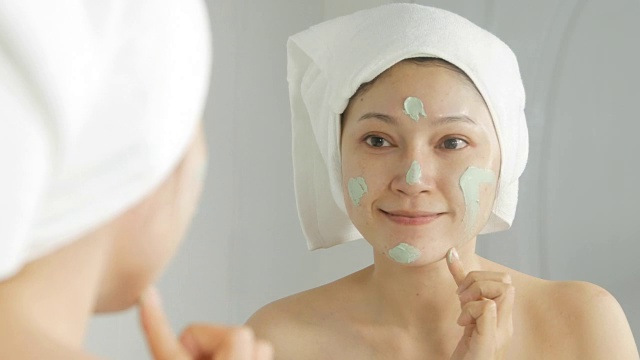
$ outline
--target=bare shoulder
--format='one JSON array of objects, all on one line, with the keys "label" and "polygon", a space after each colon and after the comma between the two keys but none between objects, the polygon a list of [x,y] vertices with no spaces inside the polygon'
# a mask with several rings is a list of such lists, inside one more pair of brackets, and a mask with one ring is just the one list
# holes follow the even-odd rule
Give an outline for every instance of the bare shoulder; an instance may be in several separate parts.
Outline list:
[{"label": "bare shoulder", "polygon": [[[305,339],[311,336],[307,323],[311,323],[309,312],[305,310],[304,301],[305,296],[301,294],[297,294],[286,298],[278,300],[262,307],[257,311],[248,319],[246,324],[253,329],[257,338],[267,340],[271,342],[279,359],[293,358],[304,349],[296,349],[301,344],[306,343]],[[294,343],[294,334],[299,334],[298,340]],[[282,357],[283,352],[291,355],[291,357]]]},{"label": "bare shoulder", "polygon": [[562,324],[562,331],[568,332],[566,338],[571,339],[581,359],[600,359],[604,358],[627,359],[638,359],[638,351],[623,309],[613,295],[601,287],[587,282],[568,281],[566,282],[548,282],[547,290],[549,302],[546,306],[551,314]]},{"label": "bare shoulder", "polygon": [[257,337],[268,340],[273,344],[278,360],[308,358],[310,354],[323,352],[318,350],[335,348],[336,343],[339,339],[338,334],[347,315],[351,313],[350,309],[357,294],[357,284],[359,271],[346,277],[325,285],[280,299],[262,307],[250,317],[246,324],[254,330]]},{"label": "bare shoulder", "polygon": [[486,261],[485,265],[491,270],[509,274],[516,292],[514,311],[514,348],[526,349],[531,353],[539,353],[537,358],[572,359],[639,359],[638,352],[630,327],[622,308],[614,296],[601,287],[591,283],[576,281],[548,281],[524,274],[495,263]]},{"label": "bare shoulder", "polygon": [[614,296],[604,289],[591,283],[575,281],[547,281],[534,278],[524,292],[523,307],[529,311],[529,316],[525,315],[530,325],[528,330],[538,342],[537,347],[553,358],[608,359],[638,359],[638,351],[629,325],[623,310]]},{"label": "bare shoulder", "polygon": [[319,304],[321,304],[322,294],[326,292],[322,287],[309,290],[280,299],[264,306],[254,313],[247,322],[247,325],[251,326],[258,336],[272,340],[273,336],[286,336],[290,333],[296,333],[308,323],[313,323],[322,308]]}]

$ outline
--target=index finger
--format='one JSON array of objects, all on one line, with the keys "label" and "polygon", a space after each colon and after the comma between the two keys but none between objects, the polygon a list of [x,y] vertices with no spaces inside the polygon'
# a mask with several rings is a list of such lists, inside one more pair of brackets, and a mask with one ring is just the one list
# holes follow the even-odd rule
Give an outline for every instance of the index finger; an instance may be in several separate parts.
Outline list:
[{"label": "index finger", "polygon": [[140,314],[140,319],[149,347],[154,359],[188,359],[189,357],[178,340],[173,332],[161,306],[159,295],[156,289],[152,287],[145,291],[139,302]]},{"label": "index finger", "polygon": [[[239,338],[242,343],[244,339],[248,339],[250,344],[253,340],[253,335],[251,329],[244,327],[222,327],[205,324],[192,324],[181,333],[180,340],[183,345],[189,351],[191,356],[197,358],[214,354],[221,352],[227,348],[233,347],[233,342]],[[247,345],[242,346],[247,348]]]},{"label": "index finger", "polygon": [[463,265],[455,248],[451,248],[447,253],[447,264],[448,268],[454,279],[458,287],[466,277],[466,273],[464,269]]},{"label": "index finger", "polygon": [[181,337],[182,341],[190,343],[188,347],[193,358],[209,358],[215,355],[215,359],[244,360],[254,359],[254,353],[257,344],[253,330],[245,326],[232,328],[224,328],[207,325],[192,325],[184,331]]}]

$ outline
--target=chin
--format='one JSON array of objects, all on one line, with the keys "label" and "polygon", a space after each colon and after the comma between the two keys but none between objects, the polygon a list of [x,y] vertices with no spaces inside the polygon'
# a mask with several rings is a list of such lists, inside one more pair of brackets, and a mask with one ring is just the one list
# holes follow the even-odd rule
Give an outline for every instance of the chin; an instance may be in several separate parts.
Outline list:
[{"label": "chin", "polygon": [[406,231],[398,231],[394,229],[380,229],[374,233],[383,234],[381,238],[378,234],[377,242],[384,245],[390,249],[400,243],[406,243],[421,249],[430,249],[437,248],[448,245],[453,246],[459,242],[459,237],[447,231],[441,231],[438,229],[428,230],[430,231],[413,229]]},{"label": "chin", "polygon": [[[397,262],[406,266],[421,266],[435,263],[445,258],[449,249],[453,247],[458,247],[466,242],[460,234],[443,231],[431,231],[427,233],[423,232],[409,231],[402,234],[389,232],[379,229],[376,236],[371,236],[369,243],[380,253],[381,253],[393,261],[393,257],[389,255],[389,251],[401,243],[407,244],[420,251],[420,256],[410,263]],[[381,233],[387,235],[380,236]]]},{"label": "chin", "polygon": [[140,296],[142,292],[135,294],[127,294],[126,296],[123,294],[119,294],[118,297],[111,297],[107,299],[101,299],[97,301],[96,306],[94,310],[95,313],[107,313],[123,311],[128,309],[136,305]]},{"label": "chin", "polygon": [[108,290],[106,290],[99,294],[94,311],[97,313],[105,313],[123,311],[137,305],[139,299],[142,294],[151,284],[151,279],[144,279],[140,277],[130,277],[116,286],[112,287]]}]

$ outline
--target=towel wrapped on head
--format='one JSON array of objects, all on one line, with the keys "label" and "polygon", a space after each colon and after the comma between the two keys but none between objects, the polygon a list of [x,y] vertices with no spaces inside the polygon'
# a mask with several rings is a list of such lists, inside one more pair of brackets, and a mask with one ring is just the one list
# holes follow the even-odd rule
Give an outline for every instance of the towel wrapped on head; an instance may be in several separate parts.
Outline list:
[{"label": "towel wrapped on head", "polygon": [[0,3],[0,183],[0,281],[13,276],[28,262],[52,252],[116,217],[148,195],[170,175],[190,144],[201,117],[208,86],[211,53],[210,36],[206,8],[200,0],[179,1],[98,1],[76,0],[46,1],[26,0]]},{"label": "towel wrapped on head", "polygon": [[288,77],[292,119],[294,182],[299,216],[309,249],[326,248],[362,237],[347,215],[342,188],[340,145],[340,118],[349,101],[361,84],[368,82],[398,62],[408,58],[427,57],[443,59],[464,71],[473,82],[486,102],[494,123],[501,150],[501,163],[496,200],[489,220],[481,233],[489,233],[509,229],[514,219],[518,196],[518,180],[524,170],[528,155],[528,135],[524,111],[525,94],[516,58],[510,48],[495,36],[460,16],[444,10],[415,4],[390,4],[358,12],[321,23],[290,37],[288,41]]}]

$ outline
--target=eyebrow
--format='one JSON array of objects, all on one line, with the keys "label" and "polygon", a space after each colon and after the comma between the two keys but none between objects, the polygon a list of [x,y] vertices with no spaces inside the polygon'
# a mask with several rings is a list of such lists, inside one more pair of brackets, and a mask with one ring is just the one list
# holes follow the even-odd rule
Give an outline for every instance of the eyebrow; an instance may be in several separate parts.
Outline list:
[{"label": "eyebrow", "polygon": [[[439,118],[435,120],[431,120],[432,124],[439,126],[452,123],[461,122],[468,123],[472,125],[478,125],[473,119],[463,114],[458,115],[448,116]],[[396,118],[385,114],[379,113],[371,112],[365,114],[358,119],[358,121],[369,119],[376,119],[392,125],[397,125],[398,122]]]},{"label": "eyebrow", "polygon": [[358,121],[360,121],[368,119],[375,119],[380,120],[386,123],[395,125],[396,123],[397,125],[397,120],[393,117],[385,114],[379,113],[371,113],[371,112],[365,114],[358,119]]}]

